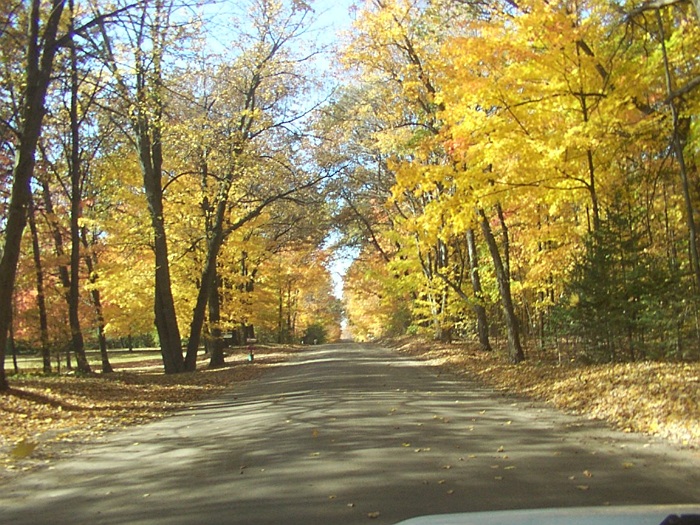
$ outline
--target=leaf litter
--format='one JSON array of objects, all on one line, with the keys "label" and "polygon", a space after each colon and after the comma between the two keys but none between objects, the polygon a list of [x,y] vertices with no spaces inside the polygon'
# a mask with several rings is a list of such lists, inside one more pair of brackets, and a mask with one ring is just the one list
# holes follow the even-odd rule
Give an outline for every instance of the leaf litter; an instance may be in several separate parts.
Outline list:
[{"label": "leaf litter", "polygon": [[521,395],[546,402],[566,411],[605,421],[615,428],[627,432],[637,432],[656,436],[683,447],[700,448],[700,363],[643,361],[627,363],[589,364],[535,360],[511,364],[496,352],[482,352],[467,344],[449,344],[426,341],[414,337],[392,340],[390,346],[427,362],[467,376],[500,391]]},{"label": "leaf litter", "polygon": [[110,374],[94,374],[86,376],[26,375],[10,377],[11,390],[0,394],[0,483],[12,477],[14,473],[39,467],[59,458],[79,452],[81,447],[103,436],[108,432],[162,418],[175,411],[190,408],[196,403],[230,390],[236,384],[259,377],[267,369],[287,360],[295,352],[295,348],[259,348],[255,363],[240,362],[240,356],[229,356],[225,368],[206,369],[207,362],[202,359],[197,372],[169,375],[162,374],[162,367],[124,368]]}]

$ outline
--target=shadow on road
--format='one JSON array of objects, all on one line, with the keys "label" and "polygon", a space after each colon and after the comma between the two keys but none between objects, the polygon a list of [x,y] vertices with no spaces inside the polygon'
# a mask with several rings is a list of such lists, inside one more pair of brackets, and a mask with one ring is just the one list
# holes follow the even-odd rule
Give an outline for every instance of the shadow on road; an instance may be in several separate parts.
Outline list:
[{"label": "shadow on road", "polygon": [[700,464],[695,456],[639,437],[613,433],[590,421],[569,417],[524,400],[508,398],[380,348],[351,345],[330,345],[314,348],[229,395],[140,428],[114,434],[93,449],[52,469],[30,475],[0,497],[0,521],[4,523],[137,523],[344,524],[371,523],[394,523],[416,515],[499,509],[661,503],[697,503],[700,499]]}]

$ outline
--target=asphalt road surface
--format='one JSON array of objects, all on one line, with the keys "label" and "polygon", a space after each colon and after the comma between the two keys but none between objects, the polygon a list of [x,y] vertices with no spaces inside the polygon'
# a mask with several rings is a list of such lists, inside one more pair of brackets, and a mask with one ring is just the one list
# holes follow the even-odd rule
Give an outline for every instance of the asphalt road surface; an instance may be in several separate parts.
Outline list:
[{"label": "asphalt road surface", "polygon": [[678,450],[651,438],[608,431],[601,424],[563,414],[526,400],[507,397],[387,350],[371,346],[350,344],[313,347],[293,360],[244,385],[234,385],[230,394],[156,422],[119,432],[52,467],[21,476],[0,487],[0,524],[305,524],[391,524],[419,515],[491,510],[585,506],[700,503],[700,456],[698,451]]}]

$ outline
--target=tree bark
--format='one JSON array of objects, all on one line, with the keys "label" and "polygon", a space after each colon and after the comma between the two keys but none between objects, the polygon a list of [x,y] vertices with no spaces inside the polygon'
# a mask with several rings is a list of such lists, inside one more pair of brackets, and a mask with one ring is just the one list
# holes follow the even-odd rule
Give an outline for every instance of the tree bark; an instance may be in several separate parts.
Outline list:
[{"label": "tree bark", "polygon": [[[700,254],[697,243],[698,239],[697,228],[694,216],[694,212],[687,166],[685,161],[684,148],[685,139],[681,135],[679,112],[675,98],[670,98],[668,104],[670,108],[672,117],[672,145],[674,154],[678,163],[686,214],[686,224],[688,229],[690,260],[696,287],[696,293],[700,292]],[[661,38],[660,39],[663,56],[664,72],[667,94],[671,95],[673,86],[671,68],[666,50],[663,23],[659,9],[657,9],[656,14]],[[700,7],[700,1],[695,6]]]},{"label": "tree bark", "polygon": [[107,374],[115,372],[109,360],[105,330],[105,325],[99,290],[93,289],[91,292],[92,299],[98,323],[98,339],[101,361],[101,370],[103,374]]},{"label": "tree bark", "polygon": [[497,202],[496,209],[501,227],[501,233],[503,248],[503,261],[505,273],[508,280],[510,281],[511,277],[510,250],[510,237],[503,210],[501,205]]},{"label": "tree bark", "polygon": [[75,354],[79,372],[90,373],[91,369],[85,353],[84,339],[81,327],[79,313],[80,289],[80,221],[82,198],[81,183],[80,124],[78,114],[78,89],[77,56],[75,44],[72,37],[74,29],[74,0],[69,0],[69,7],[71,19],[71,31],[70,62],[71,66],[70,83],[71,96],[70,105],[70,127],[71,143],[69,164],[71,188],[70,202],[71,206],[70,227],[71,242],[70,275],[69,289],[67,295],[69,311],[69,321],[73,350]]},{"label": "tree bark", "polygon": [[95,311],[98,327],[98,338],[101,360],[101,370],[103,374],[113,373],[113,368],[110,363],[107,348],[105,330],[105,322],[101,300],[100,291],[94,285],[97,280],[97,275],[95,269],[95,265],[97,262],[95,255],[89,253],[89,245],[85,228],[83,228],[81,235],[82,242],[86,252],[84,257],[86,266],[88,273],[88,280],[93,286],[90,293]]},{"label": "tree bark", "polygon": [[281,282],[280,283],[277,290],[278,294],[277,329],[277,343],[281,344],[285,342],[283,327],[284,317],[284,293]]},{"label": "tree bark", "polygon": [[489,334],[488,321],[484,301],[483,291],[480,278],[478,257],[475,239],[474,230],[470,227],[466,233],[468,258],[470,278],[472,288],[475,298],[474,309],[477,319],[477,332],[481,349],[485,351],[492,351],[489,339]]},{"label": "tree bark", "polygon": [[185,369],[191,371],[196,368],[196,359],[201,337],[202,330],[206,313],[206,308],[209,301],[216,275],[216,264],[219,252],[224,240],[224,235],[222,222],[225,209],[225,203],[221,202],[219,206],[221,210],[221,221],[217,220],[211,237],[207,245],[207,251],[203,270],[200,279],[200,285],[190,327],[190,331],[185,360]]},{"label": "tree bark", "polygon": [[45,99],[53,68],[56,49],[56,36],[66,0],[52,0],[51,9],[45,22],[43,34],[40,35],[41,0],[31,0],[25,67],[25,79],[20,118],[19,140],[16,149],[15,163],[12,174],[13,183],[5,226],[4,244],[0,261],[0,391],[9,389],[4,368],[6,347],[10,328],[12,300],[22,237],[26,223],[27,208],[31,197],[30,183],[34,170],[36,149],[45,111]]},{"label": "tree bark", "polygon": [[214,282],[210,289],[210,293],[208,306],[209,314],[209,329],[211,354],[210,359],[209,368],[215,368],[225,366],[224,349],[224,342],[222,337],[221,322],[221,300],[220,291],[221,279],[217,272],[214,278]]},{"label": "tree bark", "polygon": [[169,264],[167,243],[164,223],[162,215],[162,202],[152,196],[148,198],[154,236],[155,270],[155,296],[154,305],[155,323],[158,334],[165,371],[168,374],[181,372],[185,370],[182,354],[182,344],[176,315]]},{"label": "tree bark", "polygon": [[162,152],[158,134],[152,141],[149,133],[153,131],[145,116],[140,115],[137,127],[137,145],[152,228],[154,236],[153,245],[155,260],[154,314],[165,371],[167,374],[185,371],[180,334],[177,322],[170,271],[163,205],[162,174]]},{"label": "tree bark", "polygon": [[44,374],[50,374],[52,370],[48,325],[48,319],[46,307],[44,284],[44,274],[41,256],[40,247],[36,223],[35,210],[33,202],[33,198],[30,198],[28,213],[28,218],[32,240],[33,256],[36,278],[37,302],[37,306],[39,314],[40,332],[40,339],[43,368]]},{"label": "tree bark", "polygon": [[14,333],[14,310],[11,314],[8,342],[8,346],[10,350],[12,357],[13,365],[15,373],[17,375],[20,371],[17,358],[17,350]]},{"label": "tree bark", "polygon": [[[41,180],[42,195],[45,209],[48,217],[47,221],[49,226],[54,245],[54,250],[58,260],[57,269],[65,300],[67,305],[69,304],[70,276],[69,267],[63,262],[66,256],[62,231],[58,223],[54,209],[50,186],[47,180]],[[68,369],[72,369],[70,348],[66,350],[66,365]]]},{"label": "tree bark", "polygon": [[517,363],[525,359],[520,340],[518,321],[515,312],[512,300],[510,284],[497,244],[487,217],[483,209],[478,209],[480,220],[481,228],[490,251],[493,262],[507,330],[509,357],[512,362]]}]

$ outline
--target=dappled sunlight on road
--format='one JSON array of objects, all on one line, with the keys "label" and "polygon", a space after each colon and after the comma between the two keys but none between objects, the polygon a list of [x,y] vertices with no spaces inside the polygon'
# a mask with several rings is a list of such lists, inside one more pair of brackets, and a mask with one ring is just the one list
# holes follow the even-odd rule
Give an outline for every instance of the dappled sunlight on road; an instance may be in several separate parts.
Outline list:
[{"label": "dappled sunlight on road", "polygon": [[73,523],[99,517],[99,523],[211,523],[360,524],[374,516],[372,523],[392,523],[421,514],[517,508],[691,502],[700,499],[700,476],[683,455],[661,444],[607,431],[595,423],[566,416],[524,400],[510,398],[450,376],[419,362],[376,347],[352,344],[311,347],[241,390],[141,428],[115,434],[75,460],[61,463],[53,471],[33,474],[3,497],[13,505],[12,523],[31,523],[30,516],[51,515],[53,523]]}]

